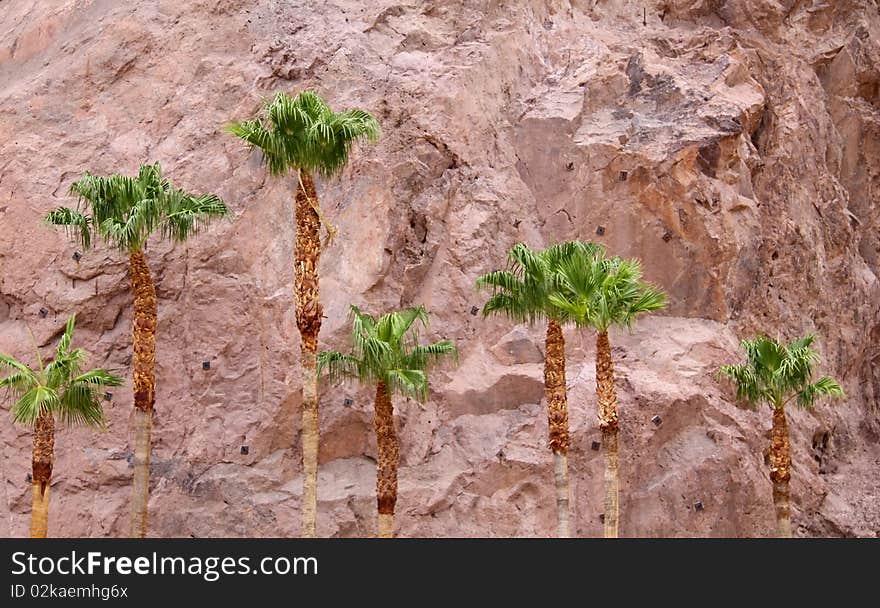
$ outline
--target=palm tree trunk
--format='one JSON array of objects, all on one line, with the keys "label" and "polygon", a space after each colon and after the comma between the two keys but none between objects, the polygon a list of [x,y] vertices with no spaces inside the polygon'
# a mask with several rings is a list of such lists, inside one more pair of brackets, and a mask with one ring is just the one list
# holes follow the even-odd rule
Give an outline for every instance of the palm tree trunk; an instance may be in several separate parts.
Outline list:
[{"label": "palm tree trunk", "polygon": [[774,407],[773,412],[773,422],[771,432],[770,465],[770,474],[773,490],[773,500],[775,509],[778,537],[787,538],[792,537],[791,522],[790,471],[791,467],[790,442],[785,412],[783,407]]},{"label": "palm tree trunk", "polygon": [[130,267],[131,283],[134,296],[133,341],[134,354],[133,377],[135,434],[134,445],[134,472],[130,527],[130,537],[143,538],[147,532],[147,509],[149,496],[151,431],[152,415],[155,399],[155,338],[157,323],[157,303],[155,287],[143,251],[138,250],[130,254]]},{"label": "palm tree trunk", "polygon": [[570,444],[568,420],[565,366],[565,343],[561,325],[556,320],[548,320],[545,345],[546,353],[544,371],[545,393],[547,401],[549,429],[549,444],[554,456],[556,493],[557,521],[557,537],[566,538],[570,536],[569,522],[570,518],[569,505],[569,492],[567,451]]},{"label": "palm tree trunk", "polygon": [[32,495],[31,538],[43,538],[47,537],[49,498],[49,490],[53,467],[54,453],[54,419],[52,414],[48,412],[43,412],[36,418],[33,434],[32,469]]},{"label": "palm tree trunk", "polygon": [[307,171],[301,171],[295,199],[296,240],[295,245],[295,294],[297,325],[301,336],[302,408],[302,453],[304,477],[303,482],[301,537],[315,537],[317,512],[317,480],[319,437],[317,375],[316,370],[318,339],[323,313],[319,297],[319,283],[318,264],[321,251],[320,230],[320,219],[316,209],[318,204],[317,195],[312,177]]},{"label": "palm tree trunk", "polygon": [[597,337],[596,372],[599,424],[602,436],[602,444],[605,449],[606,461],[604,480],[604,537],[609,538],[617,538],[619,509],[618,496],[618,424],[617,401],[610,345],[607,332],[602,330]]},{"label": "palm tree trunk", "polygon": [[374,423],[377,441],[377,497],[378,519],[378,537],[383,538],[391,538],[393,534],[393,516],[397,498],[397,473],[399,453],[399,447],[394,428],[393,413],[393,405],[385,382],[379,382],[376,390]]}]

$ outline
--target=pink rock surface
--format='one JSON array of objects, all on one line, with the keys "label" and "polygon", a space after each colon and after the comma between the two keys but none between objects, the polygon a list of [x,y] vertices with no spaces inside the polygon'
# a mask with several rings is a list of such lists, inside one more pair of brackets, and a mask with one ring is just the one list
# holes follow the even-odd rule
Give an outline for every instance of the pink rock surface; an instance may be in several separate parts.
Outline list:
[{"label": "pink rock surface", "polygon": [[[880,17],[869,1],[653,0],[354,2],[11,0],[0,10],[0,351],[32,359],[28,325],[46,352],[56,341],[68,314],[79,314],[78,340],[93,353],[91,363],[130,372],[130,306],[126,259],[100,246],[74,262],[75,246],[39,220],[52,206],[72,203],[65,191],[80,172],[134,172],[142,162],[159,160],[175,183],[192,190],[217,192],[235,213],[183,246],[153,241],[147,252],[160,295],[150,532],[154,536],[269,536],[298,534],[301,483],[298,342],[292,305],[293,183],[267,177],[258,157],[221,129],[229,119],[249,117],[267,94],[313,87],[336,107],[361,106],[379,117],[385,133],[379,144],[356,152],[342,179],[317,184],[324,209],[340,227],[339,240],[322,256],[323,348],[346,347],[350,302],[370,312],[423,303],[433,312],[428,338],[452,337],[462,349],[460,366],[436,371],[426,405],[396,399],[402,464],[396,530],[399,536],[546,536],[555,530],[552,470],[542,392],[543,331],[470,314],[485,299],[472,288],[477,275],[503,265],[508,247],[521,240],[537,247],[568,238],[594,239],[618,254],[643,258],[647,277],[669,291],[670,309],[612,337],[621,406],[621,536],[767,536],[774,530],[767,466],[769,412],[744,409],[712,375],[720,364],[738,360],[737,339],[761,330],[788,338],[811,330],[821,334],[822,368],[842,379],[849,398],[811,413],[791,410],[795,534],[875,536],[880,529],[877,398],[880,394],[880,210]],[[59,431],[49,531],[51,536],[117,536],[126,534],[131,475],[130,386],[114,390],[107,433],[73,429]],[[318,533],[329,536],[366,536],[376,533],[371,391],[345,386],[325,388],[322,395]],[[602,452],[590,450],[596,431],[592,335],[568,330],[573,532],[600,536]],[[28,534],[30,435],[7,420],[0,424],[0,536]]]}]

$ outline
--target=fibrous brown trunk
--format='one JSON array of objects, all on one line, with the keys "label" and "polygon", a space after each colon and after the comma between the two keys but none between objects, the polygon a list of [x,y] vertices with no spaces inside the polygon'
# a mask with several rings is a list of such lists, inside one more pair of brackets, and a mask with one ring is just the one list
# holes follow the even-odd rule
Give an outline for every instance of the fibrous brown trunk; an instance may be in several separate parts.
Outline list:
[{"label": "fibrous brown trunk", "polygon": [[773,420],[771,432],[770,463],[770,474],[773,490],[773,500],[775,509],[778,537],[787,538],[792,537],[791,524],[791,506],[790,487],[791,467],[790,442],[785,412],[782,407],[775,407],[773,411]]},{"label": "fibrous brown trunk", "polygon": [[33,434],[32,469],[32,495],[31,538],[43,538],[47,537],[49,498],[49,490],[53,468],[54,452],[54,419],[52,414],[48,412],[43,412],[36,418]]},{"label": "fibrous brown trunk", "polygon": [[606,462],[604,481],[605,496],[604,501],[604,537],[609,538],[618,538],[618,424],[617,401],[610,344],[607,332],[603,331],[597,335],[596,372],[599,427],[602,435],[602,444],[605,450]]},{"label": "fibrous brown trunk", "polygon": [[150,467],[150,444],[152,413],[155,401],[155,338],[157,323],[157,303],[155,287],[143,252],[139,250],[130,254],[130,266],[131,284],[134,296],[133,337],[134,358],[133,371],[135,438],[134,443],[134,473],[130,525],[130,536],[144,538],[147,532],[147,510],[149,495]]},{"label": "fibrous brown trunk", "polygon": [[379,538],[391,538],[393,534],[393,516],[397,498],[397,473],[399,453],[399,447],[394,427],[392,402],[387,387],[384,382],[379,382],[376,390],[374,423],[377,441],[377,494],[378,526]]},{"label": "fibrous brown trunk", "polygon": [[313,538],[316,534],[317,502],[317,477],[319,440],[317,379],[316,368],[318,339],[323,313],[319,297],[319,282],[318,265],[321,251],[320,230],[320,220],[317,210],[318,200],[313,180],[309,172],[301,171],[295,199],[296,240],[295,245],[295,295],[297,326],[301,336],[302,404],[302,452],[304,477],[303,482],[301,535]]},{"label": "fibrous brown trunk", "polygon": [[569,509],[568,463],[567,454],[570,443],[568,420],[565,366],[565,343],[561,325],[553,320],[548,320],[545,345],[546,351],[544,370],[545,393],[547,402],[549,429],[549,444],[554,457],[557,511],[557,536],[563,538],[570,537],[569,522],[570,518]]}]

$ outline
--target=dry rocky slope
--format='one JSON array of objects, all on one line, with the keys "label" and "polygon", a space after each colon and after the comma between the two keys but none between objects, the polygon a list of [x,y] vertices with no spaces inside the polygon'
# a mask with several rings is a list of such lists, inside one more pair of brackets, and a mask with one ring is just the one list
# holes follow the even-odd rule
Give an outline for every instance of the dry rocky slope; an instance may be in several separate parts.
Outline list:
[{"label": "dry rocky slope", "polygon": [[[810,330],[821,334],[823,367],[843,380],[849,398],[811,413],[792,410],[794,523],[797,536],[880,535],[880,417],[880,206],[880,14],[875,0],[527,0],[400,2],[225,0],[0,0],[0,350],[32,359],[28,325],[47,352],[71,313],[79,314],[79,339],[93,354],[92,363],[129,371],[131,308],[125,257],[100,247],[74,262],[75,245],[39,221],[83,170],[135,172],[139,163],[159,160],[178,185],[223,196],[235,215],[181,247],[155,242],[148,250],[160,297],[150,530],[156,536],[266,536],[299,534],[299,345],[292,305],[292,182],[267,178],[258,157],[221,129],[228,119],[248,117],[271,92],[314,88],[339,108],[358,105],[377,115],[385,131],[379,144],[358,150],[341,180],[318,183],[325,209],[340,226],[340,238],[322,258],[323,348],[345,348],[349,302],[372,312],[424,303],[434,314],[427,338],[453,337],[462,350],[460,365],[435,372],[428,403],[395,402],[402,447],[397,532],[400,536],[542,536],[555,531],[552,466],[542,394],[542,331],[472,314],[485,298],[473,290],[475,276],[504,264],[506,250],[520,240],[538,247],[567,237],[596,240],[618,254],[643,258],[648,278],[669,291],[669,310],[612,336],[621,404],[621,534],[625,536],[764,536],[773,534],[773,513],[765,458],[770,412],[745,409],[712,376],[718,365],[739,358],[737,340],[761,329],[789,338]],[[106,434],[70,428],[58,434],[50,536],[115,536],[125,534],[131,478],[130,388],[114,391]],[[371,392],[348,386],[322,390],[318,533],[329,536],[366,536],[376,533]],[[573,533],[600,536],[602,452],[592,450],[596,429],[592,335],[566,332],[572,432]],[[0,535],[27,535],[29,511],[30,435],[3,415],[0,431]]]}]

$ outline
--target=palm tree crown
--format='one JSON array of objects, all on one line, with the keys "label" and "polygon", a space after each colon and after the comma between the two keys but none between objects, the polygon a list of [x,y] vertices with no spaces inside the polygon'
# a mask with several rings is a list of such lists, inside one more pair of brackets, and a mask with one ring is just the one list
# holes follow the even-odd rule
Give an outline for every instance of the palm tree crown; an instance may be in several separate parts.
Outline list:
[{"label": "palm tree crown", "polygon": [[320,353],[318,357],[318,375],[326,368],[331,383],[346,378],[354,378],[366,384],[384,383],[391,391],[421,400],[427,397],[428,381],[426,372],[431,365],[446,356],[457,357],[457,349],[451,340],[444,340],[428,345],[419,345],[418,332],[415,326],[417,320],[425,328],[428,322],[428,314],[423,306],[408,308],[402,311],[388,313],[377,319],[351,305],[352,322],[351,339],[354,351],[349,355],[334,351]]},{"label": "palm tree crown", "polygon": [[819,354],[811,348],[815,338],[812,333],[784,345],[766,336],[760,336],[753,340],[743,340],[741,344],[747,355],[747,362],[739,365],[728,365],[720,368],[719,373],[735,382],[737,398],[749,403],[754,407],[763,402],[775,409],[782,408],[794,398],[798,406],[808,409],[812,408],[817,397],[821,395],[844,396],[844,392],[836,380],[827,375],[812,383],[814,365],[819,362]]},{"label": "palm tree crown", "polygon": [[262,115],[256,119],[230,123],[228,130],[254,147],[261,149],[271,174],[280,175],[292,170],[302,170],[328,177],[336,175],[347,163],[350,150],[354,143],[360,140],[376,141],[380,134],[379,124],[373,116],[361,109],[349,109],[337,113],[332,111],[326,101],[314,92],[304,91],[293,97],[281,92],[265,105]]},{"label": "palm tree crown", "polygon": [[556,289],[549,296],[550,302],[561,311],[563,321],[572,322],[579,326],[588,326],[605,333],[611,325],[622,325],[629,328],[638,314],[660,309],[665,306],[665,295],[663,291],[643,281],[640,261],[634,259],[628,260],[617,257],[607,258],[602,250],[592,255],[588,255],[578,252],[560,261],[556,277]]},{"label": "palm tree crown", "polygon": [[49,224],[65,226],[86,250],[91,246],[93,233],[97,233],[107,242],[128,253],[141,250],[152,233],[158,229],[164,236],[178,242],[199,231],[211,218],[228,215],[227,205],[214,194],[195,196],[175,187],[163,177],[160,163],[141,166],[136,177],[120,175],[99,176],[88,173],[70,186],[70,193],[79,198],[76,210],[60,206],[45,216]]},{"label": "palm tree crown", "polygon": [[103,388],[122,385],[123,379],[103,369],[96,369],[81,373],[81,367],[86,356],[85,350],[70,348],[75,325],[75,316],[68,320],[53,361],[45,365],[37,349],[39,370],[35,371],[8,355],[0,353],[0,369],[5,369],[9,372],[0,382],[0,388],[4,388],[17,400],[11,410],[13,421],[32,427],[42,413],[55,414],[63,423],[100,427],[105,423],[101,402]]},{"label": "palm tree crown", "polygon": [[508,255],[508,269],[491,272],[479,277],[476,282],[478,289],[492,289],[492,295],[482,309],[483,315],[502,314],[515,321],[532,324],[543,318],[561,320],[566,314],[551,301],[550,295],[558,289],[558,272],[565,261],[574,258],[585,260],[605,253],[603,247],[591,242],[568,241],[554,244],[542,251],[534,251],[521,242],[513,246]]}]

